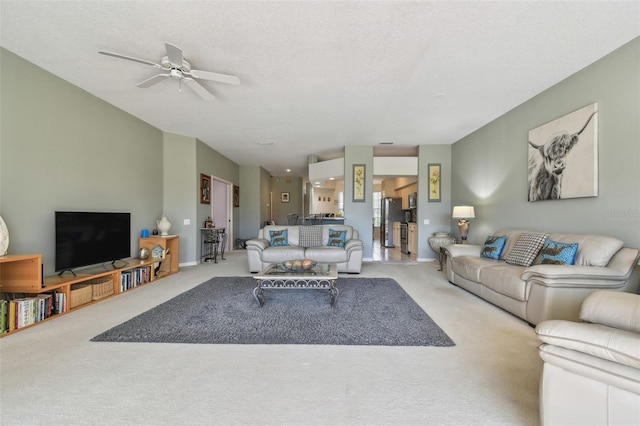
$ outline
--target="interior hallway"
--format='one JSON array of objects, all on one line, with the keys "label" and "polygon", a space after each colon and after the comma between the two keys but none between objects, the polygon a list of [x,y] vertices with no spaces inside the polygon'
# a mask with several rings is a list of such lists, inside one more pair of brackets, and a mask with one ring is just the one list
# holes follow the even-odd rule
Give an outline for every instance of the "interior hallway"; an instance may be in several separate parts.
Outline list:
[{"label": "interior hallway", "polygon": [[399,246],[392,248],[387,248],[382,246],[379,237],[373,240],[372,256],[372,260],[375,261],[402,263],[415,262],[416,260],[415,256],[410,256],[412,255],[402,253]]}]

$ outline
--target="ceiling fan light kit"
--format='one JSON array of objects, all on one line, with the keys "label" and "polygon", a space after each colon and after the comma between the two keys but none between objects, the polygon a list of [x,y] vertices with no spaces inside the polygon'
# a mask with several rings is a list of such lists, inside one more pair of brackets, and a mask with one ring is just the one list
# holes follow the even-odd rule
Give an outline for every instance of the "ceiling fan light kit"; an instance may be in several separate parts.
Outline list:
[{"label": "ceiling fan light kit", "polygon": [[182,49],[170,43],[165,43],[165,47],[167,55],[162,57],[159,64],[144,60],[106,51],[99,51],[99,53],[105,55],[149,65],[155,68],[163,69],[166,73],[156,75],[137,84],[137,87],[143,88],[147,88],[159,83],[167,78],[175,79],[179,81],[179,91],[181,91],[182,83],[183,82],[204,100],[210,100],[214,99],[214,95],[196,80],[201,79],[235,85],[240,85],[240,79],[236,76],[207,71],[197,70],[192,70],[191,65],[183,56]]}]

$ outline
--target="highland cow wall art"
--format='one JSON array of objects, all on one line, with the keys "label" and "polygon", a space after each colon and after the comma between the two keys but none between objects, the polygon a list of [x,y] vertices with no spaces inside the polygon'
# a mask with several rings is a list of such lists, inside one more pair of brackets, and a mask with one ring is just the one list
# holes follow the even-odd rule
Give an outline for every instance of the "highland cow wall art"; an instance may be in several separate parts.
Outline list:
[{"label": "highland cow wall art", "polygon": [[598,196],[598,104],[594,103],[529,131],[528,138],[528,201],[552,200]]}]

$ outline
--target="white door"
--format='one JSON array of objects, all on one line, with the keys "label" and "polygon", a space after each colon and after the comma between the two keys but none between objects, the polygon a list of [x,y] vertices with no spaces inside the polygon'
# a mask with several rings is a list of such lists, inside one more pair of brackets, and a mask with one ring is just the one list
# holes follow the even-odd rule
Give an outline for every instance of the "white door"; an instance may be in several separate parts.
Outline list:
[{"label": "white door", "polygon": [[232,192],[233,188],[231,183],[212,176],[212,192],[211,197],[212,219],[214,220],[216,228],[226,228],[226,233],[227,237],[225,251],[230,250],[228,249],[234,245],[230,244],[233,240],[233,229],[231,209],[232,203]]}]

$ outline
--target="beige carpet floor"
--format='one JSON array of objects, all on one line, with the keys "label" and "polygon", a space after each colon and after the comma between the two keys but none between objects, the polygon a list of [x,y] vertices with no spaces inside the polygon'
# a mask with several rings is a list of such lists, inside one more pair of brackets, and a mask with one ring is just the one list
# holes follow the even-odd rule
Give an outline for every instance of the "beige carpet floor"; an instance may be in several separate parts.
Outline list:
[{"label": "beige carpet floor", "polygon": [[239,251],[226,254],[227,260],[183,268],[175,275],[10,336],[0,339],[0,425],[9,425],[439,425],[538,425],[538,385],[542,363],[535,350],[539,343],[530,325],[448,282],[434,263],[402,264],[364,263],[362,277],[393,277],[455,342],[455,347],[391,347],[288,345],[230,345],[111,343],[90,342],[91,338],[215,276],[248,276],[245,252]]}]

